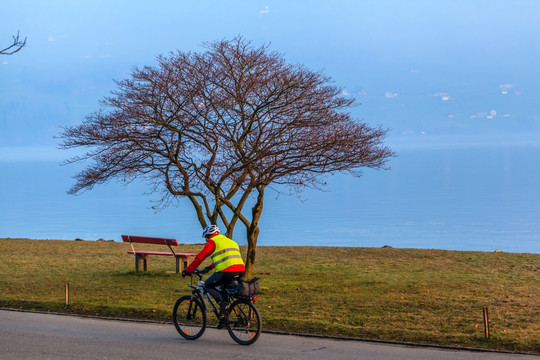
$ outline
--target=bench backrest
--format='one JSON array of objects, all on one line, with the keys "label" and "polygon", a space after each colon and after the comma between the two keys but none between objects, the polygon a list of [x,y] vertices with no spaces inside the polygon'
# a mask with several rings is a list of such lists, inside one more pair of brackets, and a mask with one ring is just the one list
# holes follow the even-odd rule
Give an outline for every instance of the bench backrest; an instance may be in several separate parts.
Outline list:
[{"label": "bench backrest", "polygon": [[140,243],[160,245],[179,246],[179,245],[176,239],[159,238],[153,237],[136,236],[126,235],[121,235],[124,242],[136,243]]}]

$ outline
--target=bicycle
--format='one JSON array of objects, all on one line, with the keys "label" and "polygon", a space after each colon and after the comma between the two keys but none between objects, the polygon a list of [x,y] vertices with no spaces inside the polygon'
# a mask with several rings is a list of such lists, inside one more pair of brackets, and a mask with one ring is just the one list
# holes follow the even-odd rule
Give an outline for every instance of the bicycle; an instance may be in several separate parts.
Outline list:
[{"label": "bicycle", "polygon": [[193,285],[193,278],[191,275],[191,285],[187,285],[192,289],[192,294],[183,296],[179,298],[174,306],[173,313],[173,320],[176,328],[180,335],[186,339],[191,340],[198,339],[205,331],[207,324],[207,312],[209,307],[215,315],[219,322],[217,329],[226,328],[229,334],[238,344],[245,345],[251,345],[258,339],[261,332],[262,326],[260,315],[258,310],[254,303],[256,297],[252,295],[241,295],[239,289],[240,285],[232,283],[225,287],[227,295],[226,302],[226,307],[224,307],[224,317],[220,318],[220,306],[212,297],[209,293],[202,278],[206,272],[197,269],[191,274],[199,276],[197,287]]}]

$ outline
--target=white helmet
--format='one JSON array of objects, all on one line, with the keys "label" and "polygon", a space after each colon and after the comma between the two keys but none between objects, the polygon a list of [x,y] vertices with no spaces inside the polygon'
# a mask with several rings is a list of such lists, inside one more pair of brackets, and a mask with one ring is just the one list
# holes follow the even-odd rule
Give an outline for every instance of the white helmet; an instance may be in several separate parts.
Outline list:
[{"label": "white helmet", "polygon": [[203,231],[202,237],[207,237],[214,234],[218,234],[220,233],[220,229],[215,225],[208,225]]}]

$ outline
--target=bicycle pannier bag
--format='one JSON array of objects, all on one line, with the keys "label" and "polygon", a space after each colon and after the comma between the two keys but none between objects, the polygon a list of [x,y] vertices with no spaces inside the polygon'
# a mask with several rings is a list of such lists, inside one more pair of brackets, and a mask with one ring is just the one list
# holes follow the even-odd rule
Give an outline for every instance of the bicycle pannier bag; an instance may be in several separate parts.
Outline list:
[{"label": "bicycle pannier bag", "polygon": [[242,290],[242,295],[246,296],[253,295],[257,294],[259,291],[259,279],[256,277],[248,281],[241,281]]}]

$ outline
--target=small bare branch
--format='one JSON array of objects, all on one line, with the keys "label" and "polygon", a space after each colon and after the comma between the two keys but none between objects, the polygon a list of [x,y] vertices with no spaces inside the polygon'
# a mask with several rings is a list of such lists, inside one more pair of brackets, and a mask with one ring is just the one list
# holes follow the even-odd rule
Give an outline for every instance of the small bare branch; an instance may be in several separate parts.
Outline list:
[{"label": "small bare branch", "polygon": [[13,44],[8,47],[4,49],[0,50],[0,55],[11,55],[21,50],[26,44],[27,39],[26,37],[21,41],[20,39],[19,32],[16,33],[18,34],[13,36]]}]

